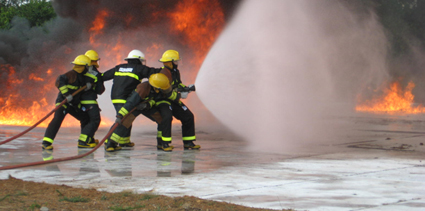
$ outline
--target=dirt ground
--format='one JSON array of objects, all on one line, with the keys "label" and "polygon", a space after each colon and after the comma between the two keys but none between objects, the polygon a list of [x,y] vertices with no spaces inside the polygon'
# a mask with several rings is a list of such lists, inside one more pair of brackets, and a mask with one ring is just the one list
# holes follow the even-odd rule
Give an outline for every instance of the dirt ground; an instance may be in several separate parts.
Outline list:
[{"label": "dirt ground", "polygon": [[0,210],[47,210],[51,211],[92,210],[107,210],[120,211],[133,210],[172,211],[176,210],[187,211],[212,211],[223,210],[242,211],[269,210],[263,209],[251,208],[233,204],[208,200],[187,196],[175,198],[147,193],[143,194],[137,194],[130,192],[122,192],[116,193],[102,192],[91,189],[74,188],[63,185],[56,185],[24,181],[11,177],[6,180],[0,180]]}]

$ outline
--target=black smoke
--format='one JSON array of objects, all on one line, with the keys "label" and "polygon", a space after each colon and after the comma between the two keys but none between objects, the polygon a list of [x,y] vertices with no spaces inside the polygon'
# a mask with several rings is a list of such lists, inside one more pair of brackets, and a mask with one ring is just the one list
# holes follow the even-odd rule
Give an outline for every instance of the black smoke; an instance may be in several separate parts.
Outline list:
[{"label": "black smoke", "polygon": [[[91,46],[89,42],[90,36],[89,31],[99,11],[107,10],[109,14],[105,21],[105,26],[101,34],[95,37],[103,43],[110,43],[111,47],[115,43],[119,42],[128,47],[124,50],[133,49],[144,49],[154,42],[165,44],[164,48],[177,48],[186,49],[185,43],[178,39],[182,35],[176,34],[170,34],[167,28],[171,27],[166,15],[173,11],[179,1],[167,0],[151,1],[143,0],[135,1],[125,0],[121,1],[111,0],[53,0],[52,4],[58,16],[41,26],[31,27],[26,19],[15,17],[12,22],[12,28],[8,30],[0,30],[0,88],[8,92],[0,92],[0,99],[7,100],[12,92],[22,97],[19,103],[29,104],[38,98],[48,97],[49,102],[53,102],[57,91],[53,85],[55,78],[59,75],[71,69],[70,63],[77,55],[82,54],[87,50],[96,47],[103,53],[104,59],[108,52],[105,46]],[[218,0],[222,7],[226,19],[230,19],[232,12],[240,1],[232,1]],[[30,79],[30,73],[42,78],[43,81]],[[50,84],[48,91],[44,88],[46,84]],[[118,35],[124,38],[121,40],[116,40]],[[16,80],[11,79],[20,79],[20,84]],[[123,55],[127,52],[119,52]]]}]

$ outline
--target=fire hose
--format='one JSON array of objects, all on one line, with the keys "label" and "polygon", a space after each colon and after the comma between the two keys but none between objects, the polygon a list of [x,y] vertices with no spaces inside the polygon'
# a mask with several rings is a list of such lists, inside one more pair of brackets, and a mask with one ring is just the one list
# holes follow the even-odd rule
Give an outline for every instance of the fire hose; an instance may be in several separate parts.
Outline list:
[{"label": "fire hose", "polygon": [[[33,125],[24,131],[16,135],[1,142],[0,141],[0,145],[7,143],[25,134],[34,128],[46,119],[57,110],[64,104],[68,101],[65,99],[44,117]],[[84,86],[77,90],[72,94],[73,97],[86,88],[86,85],[84,85]]]},{"label": "fire hose", "polygon": [[[0,170],[5,170],[31,166],[40,165],[57,162],[66,161],[77,159],[84,157],[92,153],[98,149],[113,132],[119,124],[120,123],[114,123],[114,124],[106,135],[99,143],[97,146],[88,152],[84,154],[73,156],[62,158],[54,159],[45,161],[41,161],[14,165],[0,167]],[[132,113],[136,108],[133,108],[129,113],[122,118],[122,121],[124,121],[128,115]]]}]

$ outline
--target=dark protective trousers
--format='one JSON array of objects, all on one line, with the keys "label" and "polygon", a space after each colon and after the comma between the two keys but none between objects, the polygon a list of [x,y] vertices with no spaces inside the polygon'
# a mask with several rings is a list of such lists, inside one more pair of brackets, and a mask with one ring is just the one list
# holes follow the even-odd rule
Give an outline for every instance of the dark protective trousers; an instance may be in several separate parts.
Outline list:
[{"label": "dark protective trousers", "polygon": [[[158,116],[160,116],[156,107],[153,108],[146,111],[136,110],[134,110],[130,115],[129,113],[127,117],[126,118],[122,123],[118,125],[111,135],[108,137],[107,142],[110,140],[120,144],[125,144],[129,142],[127,141],[126,141],[125,137],[129,137],[129,132],[132,127],[132,123],[136,117],[142,114],[148,118],[155,122],[161,122],[160,118],[158,118]],[[120,109],[120,107],[116,105],[116,109]],[[155,116],[157,116],[156,120],[154,115]]]},{"label": "dark protective trousers", "polygon": [[89,121],[89,117],[87,113],[83,112],[77,108],[75,108],[71,106],[68,105],[70,104],[64,104],[66,105],[60,107],[55,113],[53,118],[46,129],[43,141],[47,141],[51,143],[53,143],[54,140],[58,132],[65,117],[68,113],[78,120],[80,121],[81,131],[82,134],[83,132],[83,128],[87,125]]},{"label": "dark protective trousers", "polygon": [[100,110],[98,104],[84,104],[85,112],[87,115],[89,119],[88,123],[83,127],[81,135],[79,140],[83,141],[84,142],[89,143],[91,138],[94,142],[94,136],[99,127],[101,121]]},{"label": "dark protective trousers", "polygon": [[[108,139],[108,140],[112,140],[116,142],[121,144],[125,144],[130,142],[130,140],[132,125],[131,125],[128,127],[126,127],[121,124],[114,130],[114,131]],[[124,105],[123,103],[115,103],[113,104],[116,111],[117,116],[118,115],[120,110]],[[138,115],[137,112],[133,112],[133,114],[136,114]]]},{"label": "dark protective trousers", "polygon": [[181,102],[179,103],[175,103],[171,102],[171,105],[164,103],[159,104],[157,107],[161,114],[162,118],[162,122],[158,126],[158,135],[161,135],[162,141],[171,142],[172,138],[172,121],[173,117],[181,121],[182,125],[182,137],[183,141],[196,141],[195,132],[195,128],[194,115],[185,104]]}]

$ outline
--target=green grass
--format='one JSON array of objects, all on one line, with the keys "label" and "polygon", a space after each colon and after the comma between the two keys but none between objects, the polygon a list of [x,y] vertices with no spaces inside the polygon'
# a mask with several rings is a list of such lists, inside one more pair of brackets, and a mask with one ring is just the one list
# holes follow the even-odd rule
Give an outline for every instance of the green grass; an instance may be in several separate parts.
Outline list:
[{"label": "green grass", "polygon": [[148,194],[150,193],[146,194],[143,194],[141,199],[139,200],[147,200],[158,197],[158,196],[154,194]]},{"label": "green grass", "polygon": [[58,200],[61,201],[76,202],[87,202],[91,200],[87,198],[83,198],[80,196],[76,197],[71,197],[73,198],[63,197],[65,198]]},{"label": "green grass", "polygon": [[41,205],[37,204],[35,200],[34,203],[30,205],[29,209],[32,210],[38,209],[41,208]]},{"label": "green grass", "polygon": [[60,191],[56,189],[56,192],[60,193],[59,194],[59,196],[64,196]]},{"label": "green grass", "polygon": [[104,195],[102,195],[101,200],[104,200],[102,201],[107,200],[107,197]]},{"label": "green grass", "polygon": [[141,208],[143,208],[146,206],[142,205],[136,205],[138,206],[130,207],[115,206],[108,208],[115,211],[124,211],[133,210]]},{"label": "green grass", "polygon": [[26,196],[29,194],[23,191],[19,191],[14,195],[17,196]]},{"label": "green grass", "polygon": [[0,198],[0,202],[4,200],[10,196],[8,193],[7,195],[6,195],[2,198]]},{"label": "green grass", "polygon": [[121,193],[123,197],[128,197],[136,194],[133,193],[128,191],[126,191]]}]

